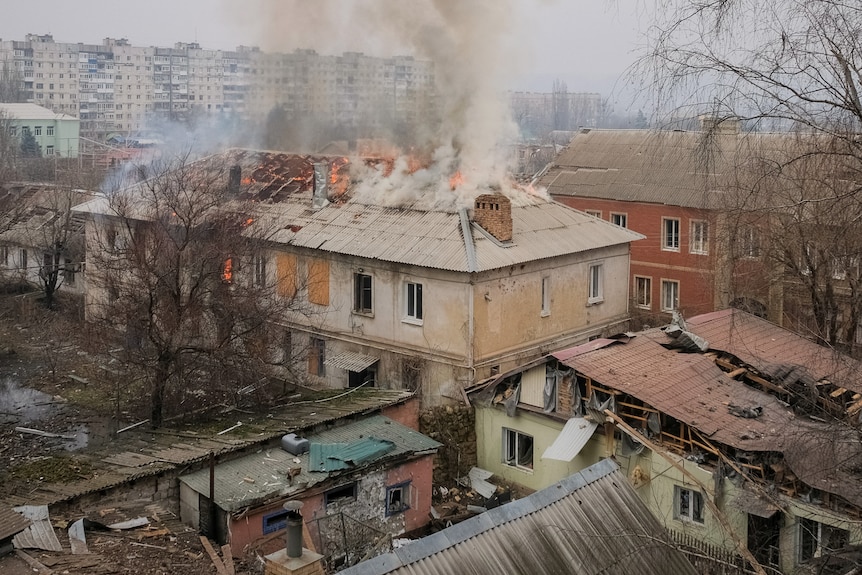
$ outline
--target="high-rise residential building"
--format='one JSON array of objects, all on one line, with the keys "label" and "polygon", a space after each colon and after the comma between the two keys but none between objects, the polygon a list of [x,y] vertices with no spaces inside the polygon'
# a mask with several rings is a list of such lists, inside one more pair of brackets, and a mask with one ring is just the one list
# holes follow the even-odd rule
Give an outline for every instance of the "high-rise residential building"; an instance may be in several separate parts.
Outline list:
[{"label": "high-rise residential building", "polygon": [[0,72],[5,64],[16,76],[19,101],[32,103],[81,119],[81,137],[102,141],[115,134],[129,135],[153,125],[154,120],[184,121],[194,117],[229,113],[251,120],[261,121],[276,107],[289,119],[302,118],[363,130],[368,137],[381,128],[414,123],[434,111],[434,64],[405,56],[379,58],[352,51],[339,56],[319,54],[313,50],[297,50],[291,53],[265,53],[254,47],[239,46],[235,51],[208,50],[195,43],[176,43],[172,48],[135,46],[126,39],[106,38],[100,45],[55,42],[52,36],[28,34],[23,41],[0,41]]}]

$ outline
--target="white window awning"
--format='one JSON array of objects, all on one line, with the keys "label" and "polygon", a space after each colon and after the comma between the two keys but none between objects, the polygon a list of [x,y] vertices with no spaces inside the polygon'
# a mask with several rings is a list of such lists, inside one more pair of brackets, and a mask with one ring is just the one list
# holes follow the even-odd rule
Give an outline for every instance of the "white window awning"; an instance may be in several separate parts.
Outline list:
[{"label": "white window awning", "polygon": [[378,361],[378,357],[352,352],[345,352],[333,355],[327,358],[323,363],[327,366],[338,368],[353,372],[359,372],[363,371]]},{"label": "white window awning", "polygon": [[568,420],[554,442],[543,452],[542,459],[551,459],[569,462],[580,452],[592,436],[597,427],[597,423],[588,420],[580,417],[576,417]]}]

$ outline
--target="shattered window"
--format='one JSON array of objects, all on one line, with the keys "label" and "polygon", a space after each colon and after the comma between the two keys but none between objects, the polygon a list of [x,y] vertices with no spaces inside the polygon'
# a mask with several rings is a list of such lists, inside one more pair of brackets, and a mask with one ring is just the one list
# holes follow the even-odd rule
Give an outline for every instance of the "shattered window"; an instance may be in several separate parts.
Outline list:
[{"label": "shattered window", "polygon": [[840,549],[848,545],[849,539],[849,532],[843,529],[820,523],[814,520],[802,518],[799,523],[800,533],[799,548],[800,562],[805,562],[809,560]]},{"label": "shattered window", "polygon": [[675,518],[679,520],[696,522],[697,523],[703,523],[703,495],[698,491],[683,487],[675,486]]},{"label": "shattered window", "polygon": [[410,508],[409,503],[409,492],[410,482],[406,482],[394,486],[388,487],[386,491],[386,515],[388,516],[402,512]]},{"label": "shattered window", "polygon": [[635,295],[636,305],[641,308],[647,309],[651,309],[651,278],[647,277],[635,276],[636,293]]},{"label": "shattered window", "polygon": [[533,437],[508,428],[503,428],[503,463],[510,466],[533,470]]}]

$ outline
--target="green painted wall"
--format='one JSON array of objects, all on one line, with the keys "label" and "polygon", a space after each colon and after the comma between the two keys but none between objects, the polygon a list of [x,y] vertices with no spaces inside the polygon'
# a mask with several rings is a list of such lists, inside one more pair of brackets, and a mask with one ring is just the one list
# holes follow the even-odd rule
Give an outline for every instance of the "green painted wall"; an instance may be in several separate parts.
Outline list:
[{"label": "green painted wall", "polygon": [[[77,118],[63,119],[19,119],[15,118],[8,120],[9,125],[15,129],[15,133],[20,136],[24,128],[28,128],[34,136],[41,149],[42,157],[49,157],[49,146],[53,146],[53,155],[61,157],[77,157],[79,152],[79,138],[80,122]],[[53,135],[48,135],[49,127],[53,128]],[[36,127],[41,128],[41,134],[36,134]]]}]

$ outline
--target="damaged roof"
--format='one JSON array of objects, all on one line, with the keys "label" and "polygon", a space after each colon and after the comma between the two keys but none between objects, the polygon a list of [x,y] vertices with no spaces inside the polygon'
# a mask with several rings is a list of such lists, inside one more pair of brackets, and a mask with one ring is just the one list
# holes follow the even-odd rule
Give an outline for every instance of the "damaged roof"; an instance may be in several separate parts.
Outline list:
[{"label": "damaged roof", "polygon": [[86,217],[74,211],[69,215],[68,230],[64,222],[58,225],[53,225],[56,220],[66,217],[72,207],[83,204],[96,197],[96,193],[86,190],[72,189],[50,184],[8,183],[0,187],[0,227],[3,231],[0,237],[5,242],[24,246],[45,244],[58,240],[61,232],[68,232],[67,243],[76,243],[70,239],[78,236],[78,250],[83,250],[83,236]]},{"label": "damaged roof", "polygon": [[[780,453],[791,470],[804,484],[840,496],[862,508],[862,448],[859,431],[841,422],[830,423],[799,415],[773,395],[732,378],[716,365],[714,358],[700,353],[688,353],[666,348],[671,339],[662,329],[650,329],[628,339],[610,340],[592,350],[580,345],[576,353],[564,351],[552,355],[602,386],[625,393],[699,431],[705,439],[744,451]],[[786,360],[807,365],[807,358],[812,357],[814,369],[826,369],[827,363],[818,364],[816,360],[833,356],[831,351],[823,357],[820,346],[788,331],[739,310],[726,310],[686,320],[688,330],[707,339],[711,350],[726,348],[734,349],[747,363],[764,365]]]},{"label": "damaged roof", "polygon": [[[245,233],[266,238],[268,242],[383,261],[461,272],[484,271],[632,242],[644,236],[538,196],[525,193],[523,201],[511,203],[513,240],[503,243],[494,240],[474,222],[467,226],[468,239],[458,210],[453,208],[418,207],[414,204],[391,208],[352,198],[348,158],[328,156],[300,156],[293,154],[247,150],[229,150],[183,167],[207,185],[227,187],[230,166],[239,166],[240,185],[235,200],[248,200],[259,215]],[[311,209],[315,163],[327,163],[330,170],[328,205],[319,209]],[[82,213],[115,215],[106,196],[75,208]],[[362,160],[373,163],[386,160]],[[475,248],[475,260],[469,248]]]},{"label": "damaged roof", "polygon": [[693,575],[697,572],[678,549],[670,543],[663,528],[647,508],[613,461],[607,459],[531,495],[495,508],[429,536],[412,542],[394,551],[357,564],[341,572],[345,575],[381,575],[392,574],[429,575],[441,573],[461,573],[471,575],[496,575],[504,573],[586,573],[664,575]]},{"label": "damaged roof", "polygon": [[735,309],[727,309],[698,316],[685,320],[689,330],[708,340],[710,349],[723,351],[731,354],[762,372],[770,373],[779,365],[801,366],[817,381],[825,381],[858,393],[862,393],[862,362],[821,345],[754,315]]},{"label": "damaged roof", "polygon": [[[306,437],[312,445],[339,446],[334,450],[325,450],[340,453],[357,464],[332,467],[329,471],[310,471],[310,462],[314,454],[309,452],[297,456],[277,447],[273,447],[254,454],[217,464],[215,471],[215,503],[229,513],[277,497],[292,497],[332,476],[366,468],[384,459],[407,458],[417,454],[433,453],[442,445],[418,432],[381,415],[373,415],[354,422],[348,423],[315,433]],[[199,494],[209,495],[209,468],[179,477],[181,481]],[[290,469],[301,470],[290,479]],[[376,449],[383,443],[388,449]],[[371,443],[361,439],[375,439]]]}]

